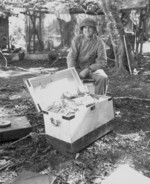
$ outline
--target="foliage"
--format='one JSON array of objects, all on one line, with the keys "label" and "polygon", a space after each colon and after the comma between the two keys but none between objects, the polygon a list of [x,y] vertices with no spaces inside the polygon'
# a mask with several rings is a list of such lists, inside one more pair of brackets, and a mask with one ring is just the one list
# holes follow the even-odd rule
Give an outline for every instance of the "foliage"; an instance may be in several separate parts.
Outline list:
[{"label": "foliage", "polygon": [[[41,9],[50,10],[50,9],[59,7],[59,5],[64,5],[68,10],[75,11],[82,11],[85,13],[87,13],[98,14],[103,12],[101,7],[102,1],[100,0],[60,0],[55,0],[57,1],[51,0],[0,0],[0,10],[1,12],[10,11],[15,7],[30,8],[41,10]],[[143,1],[139,0],[135,0],[131,2],[128,0],[122,1],[124,0],[114,0],[113,2],[115,7],[116,6],[120,8],[118,9],[130,7],[126,4],[130,4],[130,6],[141,6],[144,4],[145,4],[146,0]]]}]

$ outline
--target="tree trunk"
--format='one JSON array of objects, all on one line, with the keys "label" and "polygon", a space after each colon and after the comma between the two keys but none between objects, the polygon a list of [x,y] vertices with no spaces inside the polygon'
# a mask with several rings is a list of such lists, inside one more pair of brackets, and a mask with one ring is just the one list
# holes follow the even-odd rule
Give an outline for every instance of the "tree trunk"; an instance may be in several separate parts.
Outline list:
[{"label": "tree trunk", "polygon": [[[112,1],[108,0],[102,0],[102,5],[103,11],[107,20],[108,30],[109,28],[109,33],[111,40],[111,41],[113,48],[115,59],[115,66],[113,70],[115,76],[116,75],[120,74],[123,75],[131,74],[132,72],[132,68],[134,68],[130,66],[131,62],[136,63],[132,61],[135,59],[133,57],[132,50],[125,33],[124,30],[121,20],[119,16],[120,14],[118,9],[113,0]],[[125,37],[127,39],[124,39],[124,35]],[[126,43],[126,48],[125,46]]]}]

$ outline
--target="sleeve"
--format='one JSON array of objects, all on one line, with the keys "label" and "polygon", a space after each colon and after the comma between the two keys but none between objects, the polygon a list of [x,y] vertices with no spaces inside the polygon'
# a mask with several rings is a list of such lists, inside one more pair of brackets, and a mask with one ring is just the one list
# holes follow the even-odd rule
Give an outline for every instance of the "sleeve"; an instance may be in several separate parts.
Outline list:
[{"label": "sleeve", "polygon": [[90,67],[92,71],[96,71],[98,69],[103,69],[107,64],[107,60],[106,47],[105,43],[101,40],[99,40],[97,46],[97,58],[95,59],[95,63],[91,65],[90,66]]},{"label": "sleeve", "polygon": [[67,56],[67,66],[68,68],[72,67],[76,67],[76,62],[78,55],[78,45],[77,47],[78,42],[78,38],[76,37],[72,40],[71,47]]}]

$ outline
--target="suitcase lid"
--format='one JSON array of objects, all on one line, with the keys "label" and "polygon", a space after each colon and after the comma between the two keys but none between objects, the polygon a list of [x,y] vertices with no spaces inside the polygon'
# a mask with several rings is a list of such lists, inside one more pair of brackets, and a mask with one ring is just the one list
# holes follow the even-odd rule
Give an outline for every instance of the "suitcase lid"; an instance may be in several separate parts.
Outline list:
[{"label": "suitcase lid", "polygon": [[77,72],[74,67],[71,68],[59,71],[53,74],[48,74],[40,76],[27,79],[24,80],[24,81],[31,96],[33,100],[38,111],[39,112],[47,112],[48,107],[52,105],[55,101],[60,100],[60,99],[65,92],[76,95],[82,94],[88,92],[87,90],[82,83],[82,82],[79,77]]}]

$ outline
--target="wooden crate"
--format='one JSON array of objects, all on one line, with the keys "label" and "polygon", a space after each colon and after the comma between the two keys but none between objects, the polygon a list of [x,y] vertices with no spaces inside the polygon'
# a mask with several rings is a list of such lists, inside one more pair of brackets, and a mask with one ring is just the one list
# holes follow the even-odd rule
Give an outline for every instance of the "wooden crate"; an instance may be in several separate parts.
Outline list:
[{"label": "wooden crate", "polygon": [[20,116],[22,117],[14,117],[4,118],[0,118],[0,122],[10,122],[11,124],[11,125],[4,128],[0,128],[0,142],[3,142],[15,140],[23,137],[30,133],[32,130],[32,128],[27,119],[25,116]]}]

